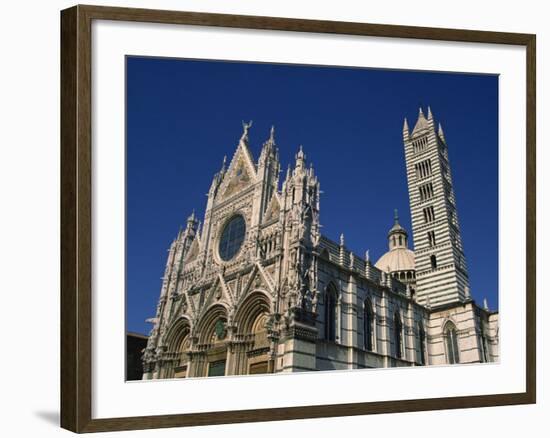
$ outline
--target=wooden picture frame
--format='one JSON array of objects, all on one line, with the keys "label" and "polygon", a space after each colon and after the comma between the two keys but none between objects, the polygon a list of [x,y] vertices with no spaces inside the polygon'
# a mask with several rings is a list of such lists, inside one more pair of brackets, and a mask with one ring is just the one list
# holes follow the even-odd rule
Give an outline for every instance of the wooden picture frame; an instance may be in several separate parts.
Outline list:
[{"label": "wooden picture frame", "polygon": [[[536,156],[535,147],[536,125],[535,75],[536,35],[510,33],[310,20],[282,18],[87,6],[76,6],[61,12],[61,426],[75,432],[89,432],[297,419],[479,407],[536,403],[536,397],[536,191]],[[518,393],[375,402],[169,415],[92,419],[92,277],[91,273],[92,221],[92,158],[91,154],[92,108],[91,73],[92,68],[91,31],[93,20],[107,20],[301,32],[481,43],[524,46],[526,50],[526,156],[527,166],[526,221],[527,225],[526,246],[526,392]]]}]

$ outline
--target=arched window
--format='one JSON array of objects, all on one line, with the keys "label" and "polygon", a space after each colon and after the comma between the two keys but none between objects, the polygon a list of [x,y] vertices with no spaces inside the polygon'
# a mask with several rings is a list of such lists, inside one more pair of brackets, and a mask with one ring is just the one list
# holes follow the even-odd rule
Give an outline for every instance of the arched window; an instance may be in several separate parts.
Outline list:
[{"label": "arched window", "polygon": [[421,365],[425,365],[426,363],[426,354],[425,347],[426,335],[422,322],[419,322],[418,326],[419,338],[420,363]]},{"label": "arched window", "polygon": [[396,356],[399,359],[403,357],[402,334],[403,326],[398,312],[396,312],[394,316],[394,337]]},{"label": "arched window", "polygon": [[374,315],[373,311],[372,306],[369,300],[367,299],[364,304],[364,346],[365,350],[369,351],[373,351],[373,345],[374,323]]},{"label": "arched window", "polygon": [[399,245],[402,245],[402,236],[399,236]]},{"label": "arched window", "polygon": [[447,360],[449,364],[454,364],[459,363],[459,353],[458,340],[456,328],[454,324],[450,322],[448,322],[445,327],[444,333],[445,347],[446,345]]},{"label": "arched window", "polygon": [[325,339],[329,341],[336,341],[336,335],[337,315],[336,311],[337,305],[337,295],[335,290],[333,287],[329,287],[326,292],[325,297]]}]

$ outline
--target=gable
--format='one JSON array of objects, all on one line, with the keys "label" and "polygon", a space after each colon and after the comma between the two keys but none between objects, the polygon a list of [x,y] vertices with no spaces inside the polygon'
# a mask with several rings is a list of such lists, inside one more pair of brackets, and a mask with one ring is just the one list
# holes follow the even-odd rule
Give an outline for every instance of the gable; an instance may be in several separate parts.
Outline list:
[{"label": "gable", "polygon": [[231,196],[234,194],[239,192],[247,187],[251,184],[251,177],[246,165],[241,158],[234,167],[233,171],[228,175],[227,174],[228,181],[224,191],[222,192],[223,199]]},{"label": "gable", "polygon": [[222,198],[228,198],[245,189],[251,185],[256,176],[256,170],[249,150],[245,143],[240,142],[238,147],[231,162],[228,170],[224,177],[224,179],[220,192]]}]

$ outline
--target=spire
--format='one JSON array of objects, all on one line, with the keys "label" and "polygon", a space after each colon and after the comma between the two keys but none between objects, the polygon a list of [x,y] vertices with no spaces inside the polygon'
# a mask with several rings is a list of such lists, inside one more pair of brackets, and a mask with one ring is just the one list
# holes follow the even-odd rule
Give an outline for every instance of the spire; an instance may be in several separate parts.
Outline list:
[{"label": "spire", "polygon": [[487,298],[484,298],[483,301],[483,306],[484,310],[488,311],[489,309]]},{"label": "spire", "polygon": [[187,219],[187,225],[188,229],[194,228],[196,226],[197,222],[196,216],[195,214],[195,210],[193,209],[192,213]]},{"label": "spire", "polygon": [[278,154],[275,141],[275,131],[273,125],[270,130],[270,134],[268,139],[264,142],[258,163],[259,167],[263,163],[265,163],[270,160],[274,160],[277,161],[277,167],[278,165]]},{"label": "spire", "polygon": [[405,117],[403,120],[403,140],[406,141],[408,140],[410,136],[409,127],[409,122],[407,122],[407,118]]},{"label": "spire", "polygon": [[434,120],[432,112],[430,106],[428,106],[428,114],[427,121],[428,127],[431,131],[435,131]]},{"label": "spire", "polygon": [[303,153],[303,149],[302,145],[300,145],[298,153],[296,155],[296,168],[299,169],[303,168],[305,165],[305,161],[306,157],[304,151]]},{"label": "spire", "polygon": [[442,141],[443,140],[445,143],[445,138],[443,129],[441,123],[439,123],[438,126],[438,135]]},{"label": "spire", "polygon": [[365,276],[370,279],[371,265],[370,259],[369,250],[366,250],[365,255]]},{"label": "spire", "polygon": [[407,118],[404,118],[403,129],[403,134],[404,138],[408,138],[409,136],[409,128]]},{"label": "spire", "polygon": [[399,225],[398,209],[394,209],[394,225]]},{"label": "spire", "polygon": [[339,256],[339,263],[342,267],[344,265],[345,255],[344,239],[344,235],[343,232],[340,236]]}]

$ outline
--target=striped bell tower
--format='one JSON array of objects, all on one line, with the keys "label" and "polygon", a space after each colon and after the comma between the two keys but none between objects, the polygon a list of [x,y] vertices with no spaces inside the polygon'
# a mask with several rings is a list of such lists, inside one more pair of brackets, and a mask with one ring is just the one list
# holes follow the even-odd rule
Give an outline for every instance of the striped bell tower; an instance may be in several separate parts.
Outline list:
[{"label": "striped bell tower", "polygon": [[463,301],[470,298],[468,276],[462,244],[449,162],[447,145],[441,124],[436,129],[430,107],[426,118],[421,107],[414,129],[410,133],[406,118],[403,127],[403,134],[415,256],[417,289],[416,296],[419,303],[433,307]]}]

